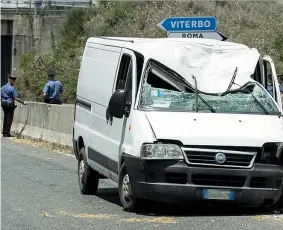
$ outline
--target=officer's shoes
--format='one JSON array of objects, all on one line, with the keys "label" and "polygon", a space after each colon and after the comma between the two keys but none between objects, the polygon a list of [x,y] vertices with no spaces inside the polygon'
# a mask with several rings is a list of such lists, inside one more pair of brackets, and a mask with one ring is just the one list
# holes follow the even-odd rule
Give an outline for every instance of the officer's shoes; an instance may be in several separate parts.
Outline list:
[{"label": "officer's shoes", "polygon": [[3,137],[14,137],[10,134],[3,134]]}]

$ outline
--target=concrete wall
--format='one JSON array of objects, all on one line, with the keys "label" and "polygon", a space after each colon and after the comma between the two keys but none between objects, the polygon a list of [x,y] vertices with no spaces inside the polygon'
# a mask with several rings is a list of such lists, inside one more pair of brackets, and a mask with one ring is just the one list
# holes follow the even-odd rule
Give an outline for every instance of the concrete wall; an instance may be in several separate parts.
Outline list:
[{"label": "concrete wall", "polygon": [[13,37],[13,68],[18,69],[20,64],[20,59],[23,54],[27,52],[34,53],[36,57],[38,57],[48,53],[52,50],[53,39],[57,37],[61,25],[65,19],[65,13],[56,13],[56,11],[49,13],[48,14],[42,11],[37,14],[33,14],[33,12],[27,11],[28,12],[22,11],[9,11],[1,10],[1,25],[5,30],[6,26],[6,22],[11,21],[13,22],[13,29],[12,33]]},{"label": "concrete wall", "polygon": [[[50,105],[43,103],[34,103],[32,102],[27,105],[23,105],[19,104],[15,111],[13,124],[12,127],[12,131],[20,135],[35,139],[47,141],[49,142],[71,147],[72,145],[72,133],[73,125],[74,105],[62,104],[64,105]],[[1,119],[3,122],[3,112],[1,112]]]}]

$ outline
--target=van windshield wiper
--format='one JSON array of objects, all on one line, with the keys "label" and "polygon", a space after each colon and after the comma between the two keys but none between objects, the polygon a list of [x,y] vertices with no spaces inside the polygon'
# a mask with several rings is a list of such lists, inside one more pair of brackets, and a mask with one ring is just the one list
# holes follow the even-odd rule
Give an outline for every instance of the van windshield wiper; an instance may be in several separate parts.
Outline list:
[{"label": "van windshield wiper", "polygon": [[249,89],[247,89],[248,86],[252,86],[250,85],[248,85],[236,90],[230,90],[225,92],[220,95],[220,96],[224,96],[231,93],[239,93],[237,92],[247,93],[251,95],[256,103],[258,104],[266,115],[269,115],[270,114],[264,106],[253,94]]},{"label": "van windshield wiper", "polygon": [[223,96],[229,93],[231,88],[235,83],[234,82],[237,74],[238,68],[237,66],[236,68],[233,75],[231,80],[226,91],[220,94],[220,96]]},{"label": "van windshield wiper", "polygon": [[195,82],[195,109],[197,113],[199,109],[198,102],[198,98],[201,99],[201,100],[209,109],[212,113],[215,113],[216,112],[214,108],[205,100],[202,98],[203,97],[199,95],[199,91],[198,91],[196,78],[193,75],[193,78]]}]

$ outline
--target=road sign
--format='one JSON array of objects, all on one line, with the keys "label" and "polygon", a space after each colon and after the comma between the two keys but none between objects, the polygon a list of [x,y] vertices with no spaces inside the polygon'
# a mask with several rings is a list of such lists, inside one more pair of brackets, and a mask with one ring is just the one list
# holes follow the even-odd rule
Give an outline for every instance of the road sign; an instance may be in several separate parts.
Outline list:
[{"label": "road sign", "polygon": [[223,41],[227,40],[228,38],[222,34],[218,32],[176,32],[178,33],[174,32],[172,33],[168,33],[168,38],[197,38],[212,39],[216,40]]},{"label": "road sign", "polygon": [[216,22],[216,17],[208,16],[204,17],[177,17],[167,18],[162,21],[158,24],[158,26],[167,32],[188,32],[195,31],[193,32],[206,31],[216,31],[217,27]]}]

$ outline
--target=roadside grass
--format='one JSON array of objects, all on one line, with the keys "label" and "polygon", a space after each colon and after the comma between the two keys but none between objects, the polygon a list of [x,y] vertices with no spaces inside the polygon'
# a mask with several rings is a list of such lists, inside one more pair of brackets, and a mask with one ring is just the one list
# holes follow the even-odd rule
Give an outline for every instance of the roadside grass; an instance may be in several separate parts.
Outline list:
[{"label": "roadside grass", "polygon": [[39,147],[49,151],[62,153],[70,155],[73,155],[73,151],[71,147],[67,146],[59,145],[61,144],[51,143],[46,141],[35,139],[25,136],[20,136],[14,133],[15,137],[13,140],[14,142],[19,143],[30,145],[35,147]]}]

